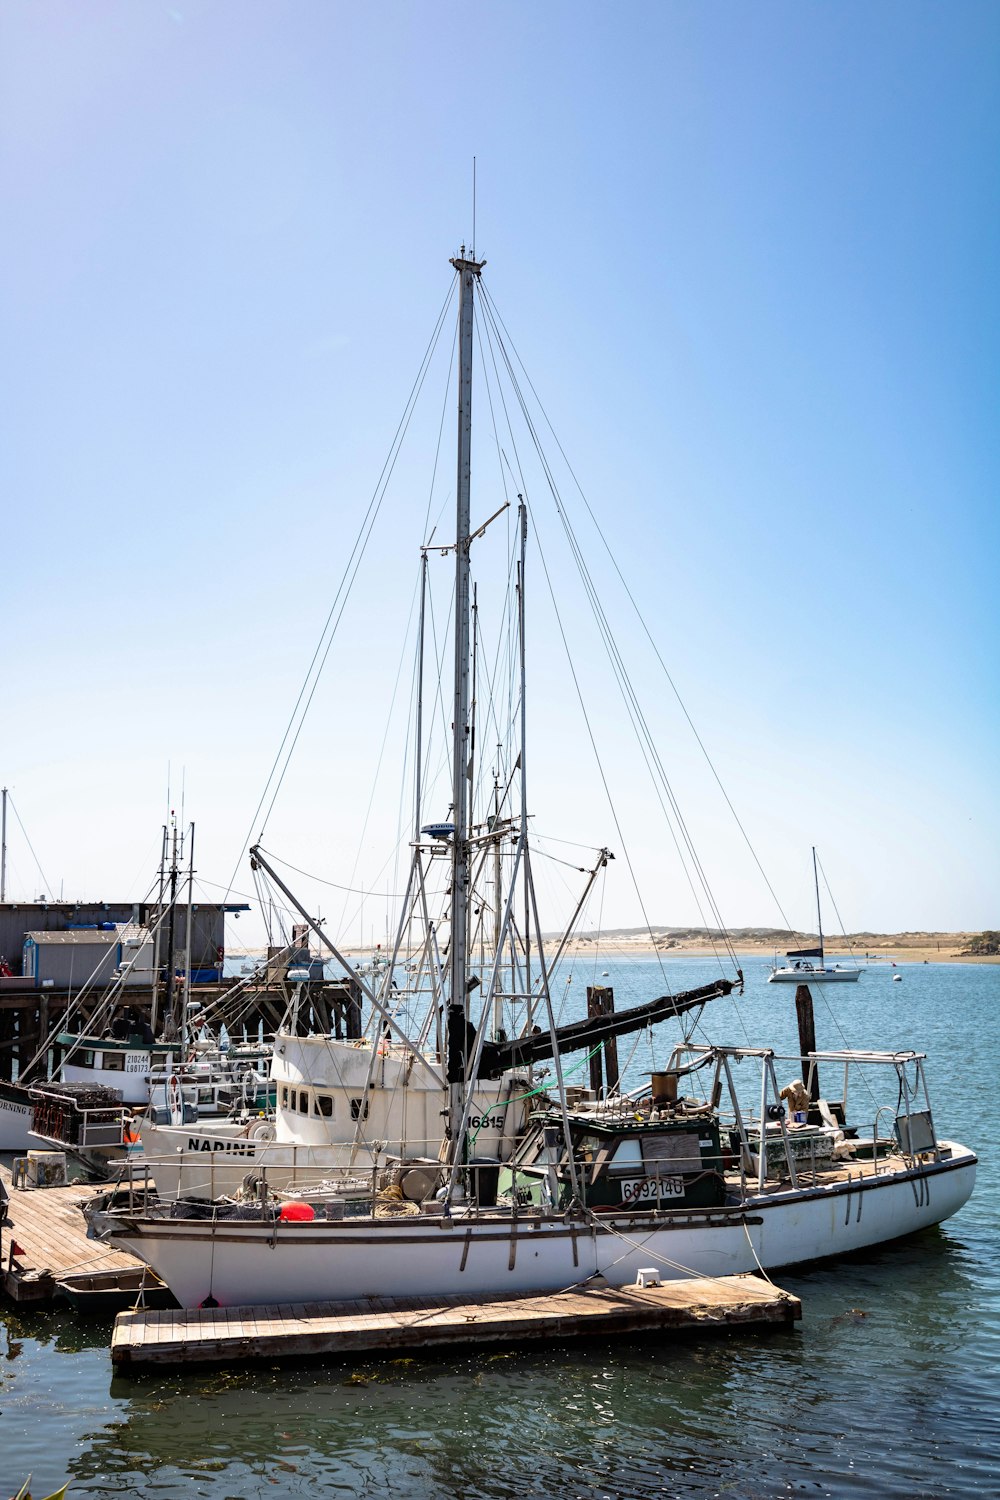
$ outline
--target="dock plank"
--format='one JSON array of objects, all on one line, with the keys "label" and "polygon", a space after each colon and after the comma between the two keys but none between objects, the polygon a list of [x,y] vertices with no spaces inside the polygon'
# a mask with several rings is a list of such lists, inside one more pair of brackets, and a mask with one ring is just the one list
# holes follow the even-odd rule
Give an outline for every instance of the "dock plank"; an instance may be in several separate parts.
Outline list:
[{"label": "dock plank", "polygon": [[693,1278],[645,1288],[594,1286],[565,1292],[502,1296],[401,1299],[376,1298],[340,1303],[174,1311],[148,1314],[140,1310],[118,1315],[112,1342],[112,1363],[125,1371],[155,1364],[205,1364],[247,1359],[399,1352],[405,1350],[643,1333],[657,1330],[683,1332],[787,1326],[802,1316],[799,1299],[751,1275],[715,1279]]},{"label": "dock plank", "polygon": [[[104,1189],[100,1185],[77,1183],[61,1187],[21,1189],[12,1187],[10,1169],[0,1165],[0,1175],[9,1196],[8,1215],[12,1225],[3,1229],[0,1239],[0,1286],[14,1301],[39,1303],[52,1300],[56,1293],[56,1280],[73,1272],[133,1271],[143,1264],[137,1257],[87,1236],[87,1226],[82,1211],[83,1205]],[[15,1241],[23,1253],[11,1258],[11,1242]]]}]

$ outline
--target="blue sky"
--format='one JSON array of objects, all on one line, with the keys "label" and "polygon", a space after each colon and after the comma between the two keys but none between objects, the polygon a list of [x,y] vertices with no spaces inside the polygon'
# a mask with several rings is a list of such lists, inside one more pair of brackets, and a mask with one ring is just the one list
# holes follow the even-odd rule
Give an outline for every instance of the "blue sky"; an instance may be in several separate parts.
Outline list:
[{"label": "blue sky", "polygon": [[[994,4],[495,4],[187,3],[7,0],[0,11],[0,256],[7,706],[0,767],[50,882],[74,896],[138,895],[155,863],[169,761],[196,823],[203,877],[227,882],[449,281],[448,257],[471,232],[471,157],[478,159],[477,238],[492,295],[791,921],[810,921],[808,846],[818,844],[847,926],[882,930],[997,926],[998,840],[998,208],[1000,13]],[[270,825],[271,844],[305,869],[377,883],[397,811],[361,826],[413,584],[442,373],[423,431],[379,522],[353,620],[338,641]],[[724,912],[733,924],[780,920],[656,675],[634,620],[619,600],[619,637],[649,693],[658,736]],[[610,697],[601,707],[606,756],[639,827],[634,850],[657,922],[695,919],[648,833]],[[575,738],[554,755],[553,828],[585,812],[577,838],[616,841]],[[575,710],[562,694],[555,631],[539,617],[550,744]],[[10,835],[13,893],[28,896],[40,879],[16,829]],[[476,466],[475,514],[493,510],[499,479],[485,462]],[[633,894],[623,887],[604,904],[609,922],[639,921]]]}]

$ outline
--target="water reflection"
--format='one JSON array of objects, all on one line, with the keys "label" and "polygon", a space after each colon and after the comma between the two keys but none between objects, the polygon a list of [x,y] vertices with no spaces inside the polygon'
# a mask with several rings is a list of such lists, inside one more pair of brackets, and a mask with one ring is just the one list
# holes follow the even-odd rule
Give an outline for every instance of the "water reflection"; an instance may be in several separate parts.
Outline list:
[{"label": "water reflection", "polygon": [[[113,1382],[111,1394],[122,1407],[72,1464],[81,1485],[100,1480],[107,1495],[141,1478],[164,1499],[189,1495],[192,1480],[203,1481],[198,1492],[221,1497],[273,1492],[302,1497],[319,1485],[364,1496],[389,1488],[398,1496],[516,1496],[552,1493],[580,1496],[773,1496],[788,1488],[816,1488],[818,1475],[838,1475],[835,1495],[871,1494],[876,1474],[879,1495],[940,1495],[948,1489],[921,1488],[923,1467],[936,1459],[932,1434],[947,1429],[967,1454],[981,1445],[975,1418],[956,1409],[961,1395],[971,1411],[987,1368],[970,1368],[960,1311],[976,1290],[946,1234],[934,1233],[783,1281],[806,1301],[806,1321],[799,1332],[683,1343],[646,1340],[604,1348],[489,1354],[453,1362],[414,1359]],[[887,1424],[908,1437],[905,1456],[884,1441]]]}]

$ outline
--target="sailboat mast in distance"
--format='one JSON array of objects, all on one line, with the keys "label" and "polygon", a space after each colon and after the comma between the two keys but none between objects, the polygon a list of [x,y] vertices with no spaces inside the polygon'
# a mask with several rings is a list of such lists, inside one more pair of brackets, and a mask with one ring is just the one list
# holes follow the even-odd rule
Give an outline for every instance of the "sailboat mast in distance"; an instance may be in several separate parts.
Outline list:
[{"label": "sailboat mast in distance", "polygon": [[814,879],[816,898],[820,961],[821,967],[825,965],[824,942],[822,927],[821,911],[818,878],[818,870],[816,848],[812,845],[812,854],[814,869]]}]

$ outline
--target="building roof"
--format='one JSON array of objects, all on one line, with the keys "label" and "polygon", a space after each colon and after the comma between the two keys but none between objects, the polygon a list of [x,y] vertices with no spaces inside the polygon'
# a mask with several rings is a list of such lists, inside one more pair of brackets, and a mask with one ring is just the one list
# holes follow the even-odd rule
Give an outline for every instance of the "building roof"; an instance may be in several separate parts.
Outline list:
[{"label": "building roof", "polygon": [[148,942],[151,936],[147,929],[130,926],[122,926],[111,929],[81,928],[56,931],[45,931],[25,932],[24,938],[33,942],[37,945],[54,945],[101,944],[108,946],[133,939],[138,939],[141,945]]}]

